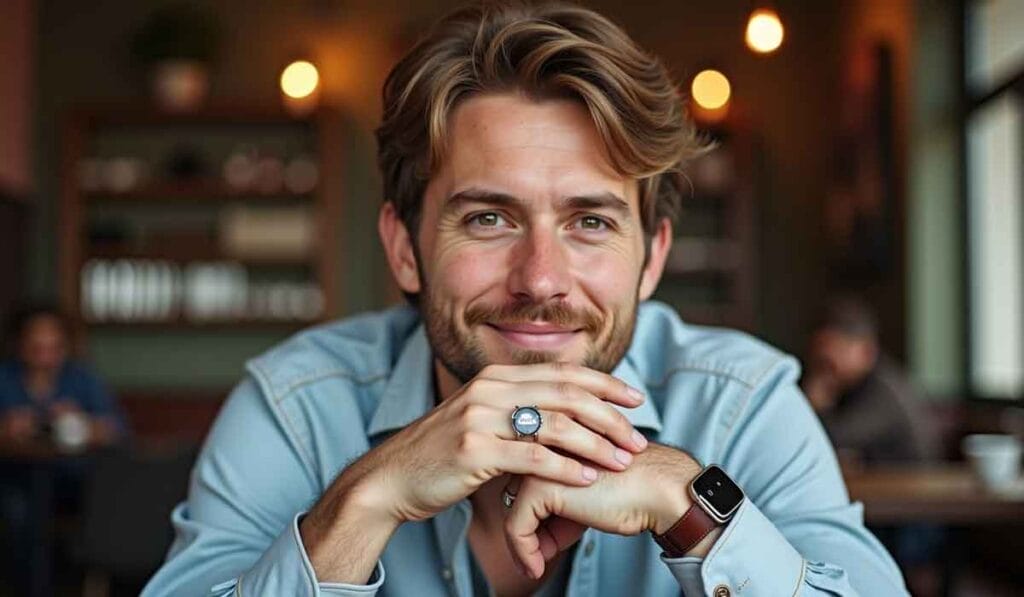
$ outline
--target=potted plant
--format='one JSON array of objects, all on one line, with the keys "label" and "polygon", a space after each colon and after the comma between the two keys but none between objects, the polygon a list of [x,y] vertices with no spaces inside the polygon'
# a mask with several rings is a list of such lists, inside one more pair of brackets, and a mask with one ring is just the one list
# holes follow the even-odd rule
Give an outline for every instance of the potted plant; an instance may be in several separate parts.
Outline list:
[{"label": "potted plant", "polygon": [[197,108],[206,97],[209,87],[209,71],[219,45],[220,37],[220,24],[214,16],[195,5],[187,3],[170,4],[156,10],[145,20],[132,39],[132,59],[143,71],[149,80],[156,102],[165,109],[176,111],[185,111]]}]

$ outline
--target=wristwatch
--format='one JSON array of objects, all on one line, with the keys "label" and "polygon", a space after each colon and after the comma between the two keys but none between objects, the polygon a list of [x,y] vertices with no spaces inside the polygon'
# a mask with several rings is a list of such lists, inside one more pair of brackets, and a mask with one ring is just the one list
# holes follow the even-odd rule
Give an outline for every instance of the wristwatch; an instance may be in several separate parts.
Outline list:
[{"label": "wristwatch", "polygon": [[692,549],[714,529],[729,522],[744,500],[744,495],[742,491],[718,465],[709,465],[690,483],[689,490],[693,502],[690,507],[676,523],[661,535],[654,535],[654,539],[663,550],[666,557],[673,558],[682,557]]}]

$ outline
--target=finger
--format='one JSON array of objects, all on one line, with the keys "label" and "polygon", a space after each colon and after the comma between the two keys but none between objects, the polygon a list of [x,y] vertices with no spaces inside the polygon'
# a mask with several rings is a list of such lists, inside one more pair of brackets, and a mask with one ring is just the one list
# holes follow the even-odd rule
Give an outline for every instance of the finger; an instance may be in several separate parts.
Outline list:
[{"label": "finger", "polygon": [[[543,521],[549,517],[551,513],[542,492],[529,489],[537,485],[532,484],[524,486],[505,519],[505,535],[510,554],[520,567],[526,570],[530,579],[539,579],[543,575],[547,559],[542,549],[539,531]],[[554,538],[549,535],[549,541],[554,543]]]},{"label": "finger", "polygon": [[636,407],[646,399],[643,390],[632,387],[611,375],[586,367],[569,363],[551,362],[531,365],[489,365],[480,374],[487,378],[515,382],[533,381],[544,382],[568,382],[579,386],[604,400],[630,408]]},{"label": "finger", "polygon": [[[596,433],[606,437],[620,447],[634,453],[638,453],[647,447],[647,440],[633,426],[627,418],[610,404],[580,386],[566,382],[544,382],[528,381],[512,384],[508,391],[500,392],[502,402],[510,414],[516,405],[528,403],[546,411],[558,411],[566,414]],[[509,423],[502,426],[514,435]],[[543,425],[540,434],[544,435]]]},{"label": "finger", "polygon": [[602,435],[596,433],[578,422],[569,415],[556,411],[542,411],[543,424],[537,435],[537,441],[565,452],[585,459],[614,471],[623,471],[633,462],[633,454],[618,447]]},{"label": "finger", "polygon": [[530,475],[573,486],[589,486],[598,476],[597,470],[574,459],[558,454],[540,443],[524,441],[511,441],[499,440],[493,456],[498,463],[497,468],[502,471],[519,475]]}]

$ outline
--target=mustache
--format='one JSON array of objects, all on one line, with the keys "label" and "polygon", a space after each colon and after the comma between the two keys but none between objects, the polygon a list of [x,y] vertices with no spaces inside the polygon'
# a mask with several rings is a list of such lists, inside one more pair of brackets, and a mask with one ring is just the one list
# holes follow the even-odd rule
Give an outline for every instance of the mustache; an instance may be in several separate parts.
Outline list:
[{"label": "mustache", "polygon": [[471,326],[488,323],[510,324],[542,321],[563,327],[577,329],[593,334],[599,333],[603,320],[599,314],[586,309],[576,309],[564,303],[530,303],[518,302],[504,305],[478,305],[467,308],[464,316],[467,326]]}]

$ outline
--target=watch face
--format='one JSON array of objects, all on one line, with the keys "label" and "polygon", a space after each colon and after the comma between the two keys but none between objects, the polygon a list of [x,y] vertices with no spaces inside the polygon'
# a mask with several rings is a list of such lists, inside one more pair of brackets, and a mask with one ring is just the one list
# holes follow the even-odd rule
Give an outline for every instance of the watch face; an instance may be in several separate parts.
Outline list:
[{"label": "watch face", "polygon": [[694,496],[710,510],[710,514],[722,521],[728,520],[739,506],[744,496],[742,491],[725,473],[722,469],[714,465],[710,465],[693,481],[692,488]]}]

